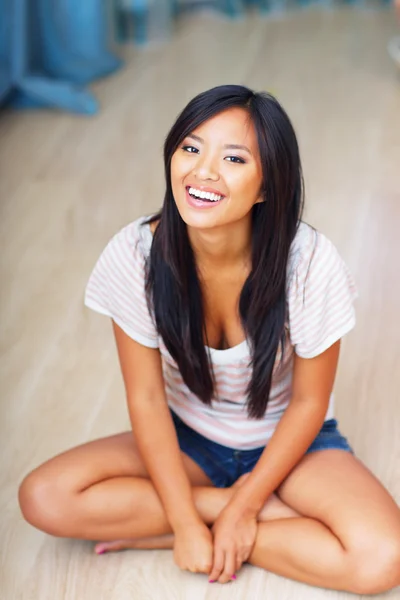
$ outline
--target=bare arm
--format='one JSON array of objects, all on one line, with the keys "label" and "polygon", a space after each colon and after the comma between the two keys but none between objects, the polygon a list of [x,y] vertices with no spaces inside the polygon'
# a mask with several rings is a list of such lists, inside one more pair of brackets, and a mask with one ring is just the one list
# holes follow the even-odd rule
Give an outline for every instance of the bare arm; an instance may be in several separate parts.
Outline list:
[{"label": "bare arm", "polygon": [[113,322],[114,333],[127,397],[128,407],[132,428],[138,448],[147,470],[164,506],[167,516],[174,531],[201,522],[193,501],[191,485],[185,472],[174,426],[166,400],[160,354],[158,349],[148,348],[136,342],[126,335],[120,327]]},{"label": "bare arm", "polygon": [[323,353],[311,359],[303,359],[295,355],[293,379],[293,393],[291,402],[280,421],[272,437],[251,474],[232,499],[231,503],[253,514],[257,514],[270,494],[280,485],[289,473],[300,460],[322,427],[333,385],[339,357],[340,340]]},{"label": "bare arm", "polygon": [[321,428],[327,409],[338,362],[340,342],[336,342],[333,346],[317,357],[310,359],[295,358],[293,378],[292,400],[281,419],[271,439],[250,475],[237,491],[219,517],[213,527],[214,537],[214,559],[210,579],[226,582],[248,557],[255,541],[257,529],[256,519],[259,512],[268,497],[282,482],[300,460]]}]

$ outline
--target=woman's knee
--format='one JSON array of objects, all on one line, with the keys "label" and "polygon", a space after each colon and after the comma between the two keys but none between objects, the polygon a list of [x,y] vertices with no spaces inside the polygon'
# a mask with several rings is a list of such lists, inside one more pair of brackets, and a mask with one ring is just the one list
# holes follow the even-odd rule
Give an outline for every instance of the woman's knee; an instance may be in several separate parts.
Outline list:
[{"label": "woman's knee", "polygon": [[383,593],[400,585],[400,536],[393,535],[387,535],[377,539],[373,539],[365,540],[365,544],[357,550],[349,551],[354,560],[349,561],[351,576],[351,592],[363,595]]},{"label": "woman's knee", "polygon": [[68,490],[63,488],[61,478],[57,476],[52,476],[44,469],[40,467],[27,475],[20,485],[18,495],[19,503],[22,514],[27,522],[36,527],[50,534],[59,536],[66,535],[65,530],[65,524],[67,516],[67,508],[69,503],[71,505]]}]

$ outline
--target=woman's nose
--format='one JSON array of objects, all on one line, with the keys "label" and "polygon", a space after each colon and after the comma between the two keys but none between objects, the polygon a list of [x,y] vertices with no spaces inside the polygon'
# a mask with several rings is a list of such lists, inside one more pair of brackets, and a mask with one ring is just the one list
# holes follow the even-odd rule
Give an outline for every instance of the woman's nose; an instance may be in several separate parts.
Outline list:
[{"label": "woman's nose", "polygon": [[218,167],[213,159],[202,156],[204,157],[199,157],[199,159],[195,166],[194,171],[195,176],[200,180],[213,180],[215,181],[219,179]]}]

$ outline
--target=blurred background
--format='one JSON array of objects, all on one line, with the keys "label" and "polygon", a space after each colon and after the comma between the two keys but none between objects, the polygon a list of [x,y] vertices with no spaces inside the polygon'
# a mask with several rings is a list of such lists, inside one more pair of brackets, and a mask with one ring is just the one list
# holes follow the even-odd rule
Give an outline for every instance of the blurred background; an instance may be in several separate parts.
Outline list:
[{"label": "blurred background", "polygon": [[[109,239],[126,223],[160,208],[164,192],[162,143],[177,114],[194,95],[217,84],[236,83],[273,93],[287,110],[297,132],[305,174],[306,194],[305,219],[331,238],[350,267],[358,284],[357,326],[344,343],[336,387],[337,416],[342,429],[361,458],[400,502],[398,459],[400,453],[400,352],[398,318],[400,299],[399,255],[400,191],[400,90],[399,45],[400,9],[386,1],[226,0],[204,2],[193,0],[0,0],[0,392],[0,438],[3,442],[0,478],[0,586],[3,600],[166,598],[226,598],[227,590],[209,592],[205,578],[175,572],[170,552],[128,553],[108,557],[100,565],[89,543],[51,538],[28,526],[21,518],[16,500],[17,486],[27,472],[51,456],[74,445],[129,428],[124,393],[110,323],[83,307],[83,292],[92,267]],[[325,591],[307,588],[246,566],[232,598],[264,598],[268,590],[279,600],[325,598]]]}]

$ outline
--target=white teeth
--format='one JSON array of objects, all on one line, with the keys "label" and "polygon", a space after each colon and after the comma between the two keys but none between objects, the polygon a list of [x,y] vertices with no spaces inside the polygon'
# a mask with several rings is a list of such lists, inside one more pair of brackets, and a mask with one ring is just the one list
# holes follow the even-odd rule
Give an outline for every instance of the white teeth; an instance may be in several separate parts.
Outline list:
[{"label": "white teeth", "polygon": [[195,197],[202,199],[207,199],[207,200],[216,202],[222,199],[222,196],[213,193],[201,191],[196,189],[190,186],[189,190],[189,194]]}]

